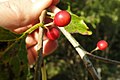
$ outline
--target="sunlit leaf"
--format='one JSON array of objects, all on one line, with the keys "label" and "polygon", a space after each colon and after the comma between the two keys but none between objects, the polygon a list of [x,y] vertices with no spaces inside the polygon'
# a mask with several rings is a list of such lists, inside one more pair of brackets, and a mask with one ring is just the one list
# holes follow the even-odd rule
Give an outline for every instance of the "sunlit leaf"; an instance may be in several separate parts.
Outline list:
[{"label": "sunlit leaf", "polygon": [[72,33],[79,33],[83,35],[91,35],[92,33],[93,32],[89,30],[89,28],[81,18],[76,15],[71,13],[71,19],[72,17],[70,24],[64,28],[69,32]]}]

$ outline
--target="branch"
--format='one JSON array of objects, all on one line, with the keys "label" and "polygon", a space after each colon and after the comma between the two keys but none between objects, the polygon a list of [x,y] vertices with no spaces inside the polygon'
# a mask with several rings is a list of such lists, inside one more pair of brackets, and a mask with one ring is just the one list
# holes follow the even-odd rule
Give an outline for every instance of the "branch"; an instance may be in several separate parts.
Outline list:
[{"label": "branch", "polygon": [[[37,49],[38,51],[38,55],[35,69],[35,75],[34,80],[41,80],[42,76],[41,75],[41,68],[43,61],[43,55],[42,57],[43,49],[43,37],[44,31],[42,26],[39,27],[38,41],[38,45]],[[46,13],[46,10],[43,10],[40,17],[39,16],[40,23],[43,23]]]},{"label": "branch", "polygon": [[110,63],[120,65],[120,61],[113,60],[101,57],[94,55],[90,53],[86,52],[87,55],[95,59],[98,59],[106,63]]},{"label": "branch", "polygon": [[85,66],[88,70],[89,72],[92,76],[94,80],[100,80],[100,77],[93,66],[91,62],[88,58],[85,51],[80,47],[80,45],[73,37],[70,33],[66,31],[64,27],[59,27],[59,28],[61,31],[70,42],[78,53],[81,58],[82,59]]}]

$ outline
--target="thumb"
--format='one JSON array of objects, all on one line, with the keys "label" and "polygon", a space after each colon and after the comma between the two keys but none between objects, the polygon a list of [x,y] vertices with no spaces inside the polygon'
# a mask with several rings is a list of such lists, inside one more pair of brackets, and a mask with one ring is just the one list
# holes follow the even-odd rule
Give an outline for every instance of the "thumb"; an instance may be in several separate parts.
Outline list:
[{"label": "thumb", "polygon": [[[37,15],[41,15],[40,14],[42,11],[50,6],[53,0],[36,0],[34,3],[33,8],[33,12],[37,14]],[[33,1],[34,1],[35,0],[33,0]]]}]

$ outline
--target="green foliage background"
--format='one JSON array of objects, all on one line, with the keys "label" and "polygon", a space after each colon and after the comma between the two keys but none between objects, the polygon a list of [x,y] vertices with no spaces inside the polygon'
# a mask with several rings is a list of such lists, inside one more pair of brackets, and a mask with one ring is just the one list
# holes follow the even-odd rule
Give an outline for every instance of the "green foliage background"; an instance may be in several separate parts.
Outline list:
[{"label": "green foliage background", "polygon": [[[79,16],[81,20],[82,18],[92,32],[92,35],[85,35],[77,33],[71,33],[81,45],[86,50],[90,52],[92,50],[96,47],[97,40],[98,41],[102,39],[106,40],[109,44],[109,47],[104,51],[98,51],[94,52],[94,54],[99,56],[120,61],[120,36],[119,37],[120,29],[120,0],[61,0],[61,1],[57,6],[62,9],[68,9],[69,5],[70,5],[71,12]],[[46,66],[47,70],[48,80],[93,80],[85,68],[79,56],[76,52],[72,46],[62,34],[61,33],[61,37],[59,40],[59,46],[57,50],[51,55],[45,57]],[[27,77],[20,74],[23,74],[21,73],[27,74],[27,72],[28,71],[22,67],[25,67],[26,60],[23,60],[22,62],[22,59],[18,60],[17,57],[22,57],[19,55],[12,55],[16,61],[20,62],[18,63],[17,63],[13,60],[12,59],[10,65],[6,64],[2,65],[4,64],[1,62],[7,63],[3,61],[1,61],[0,62],[0,80],[7,80],[9,79],[7,78],[12,78],[8,80],[15,80],[11,77],[16,77],[15,79],[20,80],[24,79],[25,80],[26,79],[22,77]],[[120,65],[118,65],[108,64],[101,61],[90,58],[90,59],[97,70],[100,69],[101,71],[100,76],[101,74],[102,80],[115,80],[120,79]],[[8,43],[4,42],[0,42],[0,52],[0,56],[2,55],[1,52],[5,50],[5,48],[11,44],[10,42]],[[14,67],[12,69],[17,66],[15,65],[14,66],[12,64],[17,64],[21,67],[16,67],[19,69],[14,69],[18,71],[18,75],[12,75],[10,66],[12,66]],[[29,75],[27,75],[29,78],[26,80],[32,80],[32,74],[34,74],[32,69],[31,68]],[[19,47],[21,42],[17,41],[16,43],[20,43],[16,45],[14,45]],[[13,39],[20,35],[14,35],[14,36],[10,38]],[[24,47],[20,48],[19,51],[20,52],[22,48],[24,49]],[[22,71],[26,71],[26,72],[20,72]],[[72,25],[75,26],[76,28],[76,25]],[[0,59],[1,60],[1,56]]]}]

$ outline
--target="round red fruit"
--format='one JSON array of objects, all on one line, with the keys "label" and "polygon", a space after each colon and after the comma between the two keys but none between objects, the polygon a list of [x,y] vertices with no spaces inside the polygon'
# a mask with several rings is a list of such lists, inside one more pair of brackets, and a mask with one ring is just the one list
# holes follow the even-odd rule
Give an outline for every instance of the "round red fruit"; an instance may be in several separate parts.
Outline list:
[{"label": "round red fruit", "polygon": [[71,15],[69,14],[70,13],[64,10],[63,11],[59,11],[54,17],[54,23],[56,26],[63,27],[69,24],[71,20]]},{"label": "round red fruit", "polygon": [[55,27],[50,29],[46,32],[46,36],[51,40],[55,40],[59,38],[60,36],[60,31],[56,28]]},{"label": "round red fruit", "polygon": [[100,50],[104,50],[108,47],[108,43],[104,40],[100,40],[97,44],[97,48]]}]

